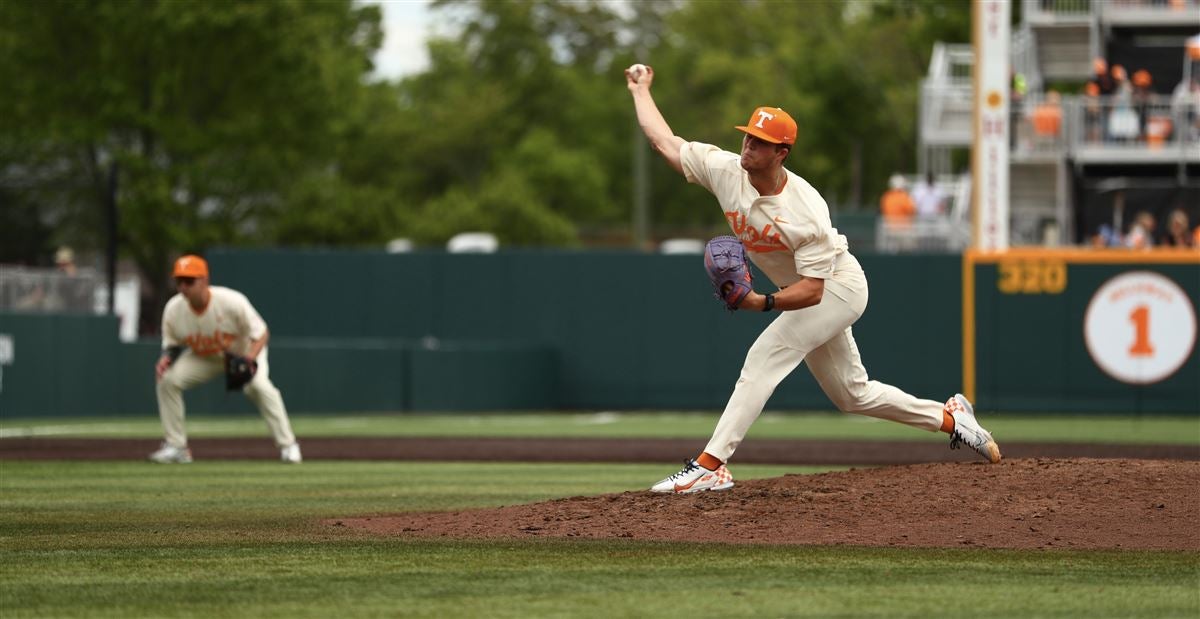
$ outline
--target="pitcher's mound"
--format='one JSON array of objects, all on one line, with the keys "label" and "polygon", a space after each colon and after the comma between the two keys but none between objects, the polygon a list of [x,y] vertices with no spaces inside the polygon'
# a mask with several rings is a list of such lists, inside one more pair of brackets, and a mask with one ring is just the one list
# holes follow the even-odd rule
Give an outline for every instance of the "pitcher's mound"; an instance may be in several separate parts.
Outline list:
[{"label": "pitcher's mound", "polygon": [[731,490],[683,495],[662,495],[639,491],[468,511],[402,514],[384,517],[330,519],[324,524],[392,536],[475,538],[592,538],[734,543],[941,547],[1200,550],[1200,462],[1096,459],[1021,459],[991,465],[984,463],[940,463],[865,469],[754,480],[736,480],[737,464],[731,466],[737,485]]}]

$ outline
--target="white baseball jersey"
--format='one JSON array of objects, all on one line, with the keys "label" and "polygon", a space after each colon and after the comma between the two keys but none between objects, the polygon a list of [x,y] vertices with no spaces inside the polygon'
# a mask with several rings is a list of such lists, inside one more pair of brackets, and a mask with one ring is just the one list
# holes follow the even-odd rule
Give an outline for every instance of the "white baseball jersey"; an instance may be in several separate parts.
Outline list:
[{"label": "white baseball jersey", "polygon": [[209,286],[211,295],[207,307],[200,311],[194,310],[182,294],[177,294],[168,301],[164,309],[162,320],[163,348],[181,345],[189,347],[196,356],[209,357],[222,354],[226,349],[235,354],[245,355],[249,350],[250,342],[262,337],[267,332],[267,325],[245,295],[235,290],[219,286]]},{"label": "white baseball jersey", "polygon": [[847,240],[833,228],[826,203],[816,190],[802,178],[788,171],[784,188],[779,195],[763,196],[749,183],[749,175],[740,165],[740,155],[706,144],[691,141],[681,146],[680,159],[686,180],[704,187],[717,198],[735,235],[742,241],[752,262],[780,288],[796,283],[802,277],[824,279],[826,295],[818,305],[779,313],[751,347],[728,404],[704,452],[727,463],[779,383],[804,361],[823,390],[840,410],[899,422],[930,431],[937,431],[942,421],[942,405],[935,401],[918,399],[890,385],[869,379],[850,328],[867,306],[868,285],[858,260],[848,250]]},{"label": "white baseball jersey", "polygon": [[752,262],[777,286],[782,288],[798,282],[801,276],[826,280],[826,290],[841,299],[856,305],[859,298],[865,299],[867,288],[865,277],[856,259],[839,259],[848,252],[847,240],[832,225],[827,203],[804,178],[785,170],[788,178],[781,194],[762,197],[750,183],[748,174],[740,165],[740,155],[701,142],[687,142],[680,149],[681,164],[687,181],[704,187],[716,197],[734,234],[742,241]]}]

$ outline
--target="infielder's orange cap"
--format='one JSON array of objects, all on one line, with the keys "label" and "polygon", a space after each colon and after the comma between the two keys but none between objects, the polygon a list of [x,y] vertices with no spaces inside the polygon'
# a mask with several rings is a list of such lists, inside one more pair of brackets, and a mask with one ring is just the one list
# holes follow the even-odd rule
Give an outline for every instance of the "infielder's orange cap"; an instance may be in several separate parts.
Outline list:
[{"label": "infielder's orange cap", "polygon": [[196,255],[185,255],[176,260],[173,271],[173,277],[178,277],[207,278],[209,274],[206,261],[202,258]]},{"label": "infielder's orange cap", "polygon": [[736,126],[737,129],[771,143],[778,144],[782,143],[791,145],[795,143],[797,132],[797,124],[791,116],[780,108],[770,107],[759,107],[752,114],[746,126]]}]

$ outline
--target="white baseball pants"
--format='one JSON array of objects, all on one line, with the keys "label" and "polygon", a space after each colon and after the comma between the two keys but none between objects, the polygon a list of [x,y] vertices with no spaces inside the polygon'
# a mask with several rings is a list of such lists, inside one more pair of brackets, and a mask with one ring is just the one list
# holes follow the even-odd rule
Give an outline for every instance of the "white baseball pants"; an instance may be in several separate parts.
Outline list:
[{"label": "white baseball pants", "polygon": [[[935,433],[941,428],[943,403],[917,398],[893,386],[869,380],[850,327],[863,313],[827,290],[819,305],[781,313],[760,335],[750,349],[733,392],[710,440],[704,451],[726,463],[733,454],[779,384],[804,360],[821,388],[840,411],[895,421]],[[859,305],[865,309],[865,292]]]},{"label": "white baseball pants", "polygon": [[[158,406],[166,443],[175,447],[182,448],[187,446],[187,435],[185,425],[185,412],[182,392],[224,374],[223,356],[200,357],[187,350],[171,365],[157,384]],[[257,359],[258,367],[254,378],[243,388],[243,392],[255,405],[265,420],[277,446],[282,448],[296,442],[280,391],[270,382],[267,351],[264,347]]]}]

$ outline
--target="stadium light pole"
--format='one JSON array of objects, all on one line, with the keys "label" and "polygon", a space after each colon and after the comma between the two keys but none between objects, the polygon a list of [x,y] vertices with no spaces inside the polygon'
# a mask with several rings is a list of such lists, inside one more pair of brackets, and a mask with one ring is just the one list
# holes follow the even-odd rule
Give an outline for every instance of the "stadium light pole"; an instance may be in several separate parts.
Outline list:
[{"label": "stadium light pole", "polygon": [[110,165],[106,188],[105,205],[107,217],[106,269],[107,281],[107,313],[112,316],[115,312],[115,293],[118,244],[118,209],[117,200],[119,167],[115,159]]},{"label": "stadium light pole", "polygon": [[649,242],[649,208],[648,204],[649,182],[647,149],[649,148],[639,126],[635,124],[635,129],[633,137],[633,197],[633,219],[632,223],[634,247],[640,250],[646,250]]}]

